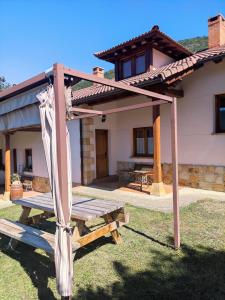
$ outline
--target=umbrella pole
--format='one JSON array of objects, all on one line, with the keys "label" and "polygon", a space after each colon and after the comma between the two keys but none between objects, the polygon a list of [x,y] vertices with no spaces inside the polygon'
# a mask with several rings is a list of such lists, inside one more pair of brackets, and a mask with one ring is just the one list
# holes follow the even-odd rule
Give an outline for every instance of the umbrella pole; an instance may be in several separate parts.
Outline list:
[{"label": "umbrella pole", "polygon": [[[61,64],[54,64],[53,67],[54,81],[55,103],[55,119],[57,147],[57,159],[59,179],[59,188],[61,199],[62,211],[63,217],[64,215],[65,224],[69,224],[70,220],[69,206],[68,199],[68,180],[67,159],[67,155],[66,124],[66,105],[64,91],[64,66]],[[61,296],[61,299],[72,299],[72,295],[68,296]],[[68,252],[67,255],[69,256],[72,254]],[[72,282],[67,284],[71,284],[72,286]]]}]

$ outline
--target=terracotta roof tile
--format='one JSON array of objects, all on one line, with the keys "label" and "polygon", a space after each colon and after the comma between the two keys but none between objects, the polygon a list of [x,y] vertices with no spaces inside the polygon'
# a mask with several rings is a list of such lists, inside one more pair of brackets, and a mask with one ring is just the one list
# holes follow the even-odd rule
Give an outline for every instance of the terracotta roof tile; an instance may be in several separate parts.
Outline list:
[{"label": "terracotta roof tile", "polygon": [[175,47],[186,56],[188,56],[192,54],[192,52],[176,41],[172,39],[172,38],[161,31],[160,30],[158,25],[156,25],[152,27],[152,29],[136,37],[130,39],[113,47],[109,48],[109,49],[94,53],[95,56],[102,59],[105,59],[106,55],[114,52],[133,43],[140,41],[144,39],[149,38],[151,39],[155,34],[160,35],[160,37],[164,39],[173,44],[173,47]]},{"label": "terracotta roof tile", "polygon": [[[157,69],[132,77],[120,81],[129,85],[134,85],[141,86],[144,82],[151,84],[154,80],[159,79],[163,82],[166,82],[173,79],[174,81],[182,76],[183,72],[192,69],[205,62],[210,60],[225,56],[225,46],[217,47],[212,49],[208,49],[190,56],[178,61],[169,64]],[[73,100],[79,103],[84,103],[92,97],[100,95],[105,96],[113,92],[118,92],[119,90],[112,87],[101,85],[93,85],[93,86],[86,88],[74,91],[73,94]],[[184,74],[183,77],[188,75]]]}]

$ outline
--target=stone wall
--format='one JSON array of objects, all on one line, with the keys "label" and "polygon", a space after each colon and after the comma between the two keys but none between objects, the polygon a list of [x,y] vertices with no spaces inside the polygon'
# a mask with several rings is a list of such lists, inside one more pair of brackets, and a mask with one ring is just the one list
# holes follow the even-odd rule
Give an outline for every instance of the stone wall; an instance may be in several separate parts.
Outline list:
[{"label": "stone wall", "polygon": [[134,170],[135,164],[135,162],[119,161],[117,163],[117,174],[119,178],[119,182],[124,182],[131,181],[131,177],[129,173],[130,171]]},{"label": "stone wall", "polygon": [[94,127],[93,118],[86,118],[82,120],[82,134],[83,154],[83,176],[84,184],[86,185],[91,183],[95,178],[95,148],[94,150],[95,144],[95,132]]},{"label": "stone wall", "polygon": [[34,176],[33,180],[32,181],[33,190],[39,192],[46,193],[51,191],[49,181],[49,179],[44,177]]},{"label": "stone wall", "polygon": [[[180,185],[209,190],[217,191],[221,192],[225,192],[225,166],[208,166],[198,165],[181,164],[179,167],[179,183]],[[163,182],[167,184],[172,184],[172,165],[164,163],[162,167],[163,171]]]},{"label": "stone wall", "polygon": [[[179,164],[179,185],[191,187],[222,192],[225,192],[225,166],[209,166],[199,165],[183,164]],[[117,165],[119,180],[122,181],[129,181],[130,179],[129,171],[133,170],[136,162],[118,161]],[[163,163],[162,166],[163,182],[166,184],[172,184],[172,165],[167,163]]]}]

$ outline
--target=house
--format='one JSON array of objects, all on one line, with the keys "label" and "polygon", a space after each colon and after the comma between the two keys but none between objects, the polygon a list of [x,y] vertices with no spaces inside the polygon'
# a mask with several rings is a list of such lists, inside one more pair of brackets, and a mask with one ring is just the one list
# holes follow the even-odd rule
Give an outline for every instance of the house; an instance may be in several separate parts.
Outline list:
[{"label": "house", "polygon": [[[115,80],[154,91],[158,91],[178,98],[178,134],[179,180],[182,185],[218,191],[225,191],[225,158],[224,154],[225,144],[225,61],[225,20],[221,14],[208,20],[208,49],[194,54],[189,51],[159,30],[159,26],[154,26],[150,31],[123,43],[95,54],[98,58],[112,63],[115,67]],[[172,179],[171,164],[169,106],[164,104],[161,108],[157,107],[124,112],[108,116],[104,119],[99,117],[83,120],[83,136],[82,143],[84,184],[90,183],[93,179],[116,174],[121,171],[132,169],[138,163],[150,163],[154,164],[155,177],[154,182],[155,186],[154,193],[159,194],[163,193],[162,182],[171,183]],[[103,110],[118,107],[129,104],[143,102],[145,97],[135,96],[110,87],[94,84],[93,86],[73,92],[74,105],[87,105],[95,110]],[[97,66],[92,72],[97,76],[103,77],[104,70]]]},{"label": "house", "polygon": [[[178,104],[178,132],[179,178],[180,184],[188,186],[219,191],[225,191],[225,157],[224,153],[225,145],[225,59],[225,18],[221,15],[208,19],[208,49],[194,54],[168,36],[155,26],[148,32],[104,51],[94,54],[98,58],[112,63],[115,67],[115,80],[130,85],[176,97]],[[70,122],[72,166],[72,179],[74,183],[90,184],[94,179],[117,174],[127,175],[127,171],[134,169],[136,164],[152,164],[154,168],[154,179],[152,193],[159,195],[164,193],[163,183],[172,183],[172,170],[171,163],[169,103],[161,107],[157,106],[122,112],[105,116],[90,117],[82,120],[75,120]],[[15,132],[0,137],[0,183],[4,183],[4,160],[11,160],[11,172],[18,172],[33,179],[33,186],[35,190],[44,192],[49,190],[47,171],[39,124],[36,128],[21,128]],[[150,101],[146,96],[139,96],[110,87],[95,83],[90,87],[73,91],[73,105],[96,110],[104,110]],[[26,101],[26,91],[23,95],[16,96],[11,101],[13,105]],[[100,67],[94,67],[93,72],[96,76],[104,77],[104,70]],[[34,87],[34,96],[38,88]]]}]

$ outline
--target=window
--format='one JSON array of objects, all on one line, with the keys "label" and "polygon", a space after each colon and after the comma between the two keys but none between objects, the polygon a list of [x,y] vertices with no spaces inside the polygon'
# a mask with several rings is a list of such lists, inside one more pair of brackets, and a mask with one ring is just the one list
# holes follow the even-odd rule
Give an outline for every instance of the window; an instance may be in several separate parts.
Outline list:
[{"label": "window", "polygon": [[215,128],[217,133],[225,133],[225,94],[221,95],[217,95],[215,101],[216,99],[216,116],[215,121],[216,119],[216,124]]},{"label": "window", "polygon": [[143,54],[138,56],[137,56],[135,61],[136,65],[136,74],[140,74],[145,72],[145,55]]},{"label": "window", "polygon": [[141,128],[134,128],[133,133],[134,140],[133,144],[134,148],[134,156],[145,157],[152,157],[153,155],[153,128],[151,127],[145,127]]},{"label": "window", "polygon": [[32,149],[25,149],[25,171],[33,172],[32,171],[33,168],[32,163]]},{"label": "window", "polygon": [[121,61],[121,75],[120,79],[123,79],[140,74],[145,72],[146,70],[146,54],[144,53],[140,53],[142,54],[138,54],[134,55],[128,59],[124,60]]},{"label": "window", "polygon": [[131,76],[132,72],[132,61],[130,60],[126,60],[128,61],[124,61],[122,64],[123,72],[123,78],[127,78]]}]

